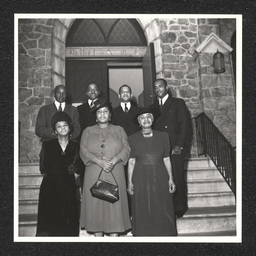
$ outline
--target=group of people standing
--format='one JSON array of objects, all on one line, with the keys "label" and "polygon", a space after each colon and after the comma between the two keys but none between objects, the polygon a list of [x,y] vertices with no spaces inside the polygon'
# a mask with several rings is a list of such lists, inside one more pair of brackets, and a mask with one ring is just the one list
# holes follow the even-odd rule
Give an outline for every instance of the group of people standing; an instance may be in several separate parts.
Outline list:
[{"label": "group of people standing", "polygon": [[[55,87],[54,93],[55,99],[54,103],[42,107],[38,114],[36,125],[36,133],[43,141],[40,157],[40,171],[43,176],[39,197],[37,236],[78,236],[80,229],[85,229],[88,233],[92,233],[96,236],[117,236],[130,230],[134,236],[177,236],[176,217],[182,217],[187,210],[186,187],[184,176],[184,162],[185,150],[189,140],[189,125],[190,119],[185,103],[182,99],[174,98],[168,92],[168,87],[165,79],[157,79],[154,85],[157,101],[151,107],[141,108],[132,102],[132,89],[127,85],[122,85],[119,89],[120,105],[113,109],[110,102],[100,95],[100,90],[97,84],[93,83],[88,85],[86,93],[88,100],[76,108],[66,103],[66,93],[65,86],[61,85]],[[105,179],[113,182],[113,175],[119,187],[119,201],[111,203],[92,196],[90,189],[97,180],[101,172],[101,179]],[[78,200],[77,181],[80,176],[81,196],[81,205]]]}]

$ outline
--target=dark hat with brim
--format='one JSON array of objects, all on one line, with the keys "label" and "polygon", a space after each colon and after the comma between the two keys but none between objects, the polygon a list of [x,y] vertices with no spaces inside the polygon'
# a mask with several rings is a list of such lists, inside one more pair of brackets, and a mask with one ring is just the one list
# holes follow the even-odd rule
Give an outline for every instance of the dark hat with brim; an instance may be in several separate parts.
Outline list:
[{"label": "dark hat with brim", "polygon": [[112,107],[111,103],[107,100],[105,98],[101,97],[102,98],[98,98],[95,102],[94,100],[94,105],[91,109],[91,111],[95,113],[97,110],[103,107],[108,107],[111,113],[112,111]]},{"label": "dark hat with brim", "polygon": [[161,113],[160,112],[158,108],[152,107],[142,107],[144,108],[140,108],[134,117],[133,120],[137,125],[138,123],[138,117],[143,114],[149,113],[153,115],[154,119],[154,120],[158,117],[159,117]]},{"label": "dark hat with brim", "polygon": [[62,111],[57,111],[59,112],[56,112],[53,116],[51,120],[52,129],[55,131],[55,126],[57,122],[65,121],[69,126],[70,130],[72,127],[71,123],[72,121],[69,115],[66,113]]}]

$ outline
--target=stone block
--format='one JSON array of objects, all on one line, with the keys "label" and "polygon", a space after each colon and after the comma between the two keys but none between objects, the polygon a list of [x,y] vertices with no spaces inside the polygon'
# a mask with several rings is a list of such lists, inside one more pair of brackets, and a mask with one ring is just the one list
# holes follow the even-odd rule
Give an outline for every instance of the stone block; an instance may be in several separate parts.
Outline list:
[{"label": "stone block", "polygon": [[213,54],[207,53],[200,53],[199,56],[201,66],[209,66],[213,64]]},{"label": "stone block", "polygon": [[187,19],[179,19],[177,20],[178,24],[183,25],[189,25],[189,20]]},{"label": "stone block", "polygon": [[58,74],[64,77],[65,75],[65,61],[62,59],[56,56],[53,56],[53,71]]},{"label": "stone block", "polygon": [[44,98],[32,97],[31,97],[26,101],[28,105],[34,105],[41,106],[44,101]]},{"label": "stone block", "polygon": [[204,89],[215,87],[217,87],[221,86],[221,84],[217,76],[215,75],[201,75],[201,81],[203,90]]},{"label": "stone block", "polygon": [[35,59],[29,56],[25,55],[20,55],[19,58],[19,67],[24,68],[22,69],[26,69],[35,68]]},{"label": "stone block", "polygon": [[177,22],[173,20],[170,20],[169,23],[169,25],[175,24]]},{"label": "stone block", "polygon": [[19,88],[25,87],[29,86],[28,85],[27,81],[20,81],[18,82]]},{"label": "stone block", "polygon": [[184,34],[186,37],[191,38],[196,38],[197,37],[197,33],[194,33],[189,31],[185,31]]},{"label": "stone block", "polygon": [[33,107],[28,105],[24,103],[20,103],[19,106],[19,115],[21,116],[25,116],[29,113],[32,113],[34,109]]},{"label": "stone block", "polygon": [[171,71],[163,71],[165,79],[166,78],[171,78],[172,76]]},{"label": "stone block", "polygon": [[214,115],[217,116],[223,116],[227,115],[227,110],[214,110]]},{"label": "stone block", "polygon": [[37,48],[37,40],[31,39],[33,40],[28,40],[23,43],[23,46],[27,49]]},{"label": "stone block", "polygon": [[39,156],[39,152],[35,151],[31,151],[33,152],[29,152],[27,155],[30,161],[30,162],[34,163],[39,162],[40,157]]},{"label": "stone block", "polygon": [[54,21],[54,19],[47,19],[46,25],[48,26],[52,26]]},{"label": "stone block", "polygon": [[169,28],[170,31],[180,31],[180,25],[170,25]]},{"label": "stone block", "polygon": [[158,22],[155,20],[153,20],[146,28],[146,33],[148,36],[148,42],[152,42],[153,41],[157,38],[159,38],[160,34],[159,36],[159,29]]},{"label": "stone block", "polygon": [[19,78],[19,81],[23,81],[27,82],[27,80],[34,77],[35,73],[35,70],[37,69],[28,69],[28,70],[24,68],[25,67],[19,65],[19,70],[18,74]]},{"label": "stone block", "polygon": [[217,99],[209,98],[203,98],[204,111],[205,110],[216,110],[218,107],[218,101]]},{"label": "stone block", "polygon": [[[154,41],[154,46],[155,56],[163,55],[162,54],[162,46],[161,48],[162,43],[160,39],[158,39]],[[64,52],[62,56],[61,54],[62,59],[65,55],[65,46],[63,46],[63,48]]]},{"label": "stone block", "polygon": [[181,31],[186,31],[190,28],[187,26],[186,26],[182,25],[181,27]]},{"label": "stone block", "polygon": [[206,24],[206,19],[198,19],[198,24]]},{"label": "stone block", "polygon": [[233,108],[234,110],[235,106],[235,102],[234,97],[230,96],[225,96],[227,97],[221,97],[218,101],[218,105],[216,109],[220,109],[218,110],[222,109]]},{"label": "stone block", "polygon": [[51,50],[46,50],[46,66],[51,67],[52,63],[52,59]]},{"label": "stone block", "polygon": [[44,49],[50,49],[51,47],[51,35],[43,35],[41,39],[40,37],[38,44],[39,48]]},{"label": "stone block", "polygon": [[202,94],[203,98],[211,98],[212,97],[210,92],[209,89],[202,89]]},{"label": "stone block", "polygon": [[220,88],[215,88],[211,89],[212,96],[214,97],[218,97],[227,96],[227,89],[222,87]]},{"label": "stone block", "polygon": [[19,26],[20,27],[22,32],[26,34],[27,34],[33,31],[34,25],[30,24],[25,24],[27,25],[24,24]]},{"label": "stone block", "polygon": [[37,49],[29,49],[28,51],[28,55],[33,56],[31,57],[36,57],[37,58],[38,57],[45,56],[45,50]]},{"label": "stone block", "polygon": [[52,89],[49,87],[40,87],[38,88],[34,88],[34,96],[41,97],[51,97],[52,95]]},{"label": "stone block", "polygon": [[41,25],[36,25],[34,29],[35,32],[37,32],[45,34],[51,34],[52,32],[52,28],[51,26]]},{"label": "stone block", "polygon": [[225,74],[218,75],[219,81],[220,79],[220,84],[225,87],[232,87],[232,89],[234,85],[233,84],[233,80],[231,75],[227,75],[224,73]]},{"label": "stone block", "polygon": [[39,33],[30,32],[32,33],[30,33],[26,36],[30,39],[37,39],[41,37],[43,35]]},{"label": "stone block", "polygon": [[28,81],[28,87],[39,87],[41,84],[40,85],[41,81],[41,80],[37,78],[29,78]]},{"label": "stone block", "polygon": [[180,45],[186,50],[190,49],[191,45],[188,43]]},{"label": "stone block", "polygon": [[177,48],[181,46],[179,43],[174,43],[172,47],[173,48]]},{"label": "stone block", "polygon": [[179,64],[181,63],[177,63],[175,64],[166,64],[166,68],[169,69],[177,71],[183,71],[187,69],[187,64],[185,63]]},{"label": "stone block", "polygon": [[160,21],[160,29],[163,30],[167,30],[167,21],[161,20]]},{"label": "stone block", "polygon": [[65,45],[55,38],[53,38],[53,50],[52,48],[53,53],[63,59],[64,57],[65,59]]},{"label": "stone block", "polygon": [[51,77],[51,68],[41,68],[43,69],[39,69],[36,73],[36,78],[42,79],[43,78],[47,78]]},{"label": "stone block", "polygon": [[188,79],[194,79],[198,78],[198,72],[193,70],[193,71],[187,73],[185,77]]},{"label": "stone block", "polygon": [[162,71],[163,70],[162,55],[160,55],[156,57],[155,60],[156,73],[158,73]]},{"label": "stone block", "polygon": [[172,53],[172,48],[168,45],[163,45],[163,53]]},{"label": "stone block", "polygon": [[189,55],[185,55],[183,56],[179,56],[180,63],[182,64],[186,63],[188,66],[188,67],[194,64],[195,64],[193,57]]},{"label": "stone block", "polygon": [[45,87],[49,87],[52,88],[52,83],[51,78],[43,78],[41,81],[41,85]]},{"label": "stone block", "polygon": [[185,72],[183,71],[173,71],[173,77],[176,79],[183,79],[185,75]]},{"label": "stone block", "polygon": [[170,86],[180,86],[180,81],[178,80],[172,79],[168,79],[167,81],[167,85]]},{"label": "stone block", "polygon": [[29,129],[31,124],[31,118],[29,114],[31,112],[28,112],[24,115],[19,115],[20,127],[20,129]]},{"label": "stone block", "polygon": [[190,24],[188,30],[192,32],[197,32],[198,30],[198,26],[193,24]]},{"label": "stone block", "polygon": [[18,36],[18,42],[21,43],[27,40],[27,37],[23,34],[25,33],[19,33]]},{"label": "stone block", "polygon": [[229,109],[228,110],[228,114],[229,118],[232,122],[236,122],[236,113],[235,109],[231,109],[233,108]]},{"label": "stone block", "polygon": [[32,97],[32,91],[31,89],[23,88],[19,88],[19,101],[22,102],[29,98],[31,95]]},{"label": "stone block", "polygon": [[198,110],[196,111],[200,110],[200,107],[198,103],[186,103],[188,109],[191,110]]},{"label": "stone block", "polygon": [[197,91],[192,89],[188,86],[182,86],[179,90],[179,95],[183,98],[187,98],[196,97],[198,95]]},{"label": "stone block", "polygon": [[210,24],[220,25],[220,19],[207,19],[209,25]]},{"label": "stone block", "polygon": [[38,58],[36,61],[36,67],[40,67],[38,68],[45,66],[45,58]]},{"label": "stone block", "polygon": [[179,56],[173,55],[165,55],[167,54],[163,55],[163,61],[165,62],[174,63],[178,63],[179,61]]},{"label": "stone block", "polygon": [[193,80],[189,79],[187,79],[188,85],[192,86],[193,87],[197,87],[198,89],[199,85],[199,80],[197,79]]},{"label": "stone block", "polygon": [[163,43],[174,43],[176,40],[176,34],[171,32],[166,32],[162,34],[161,37]]},{"label": "stone block", "polygon": [[25,54],[23,55],[27,54],[27,52],[23,45],[21,44],[19,44],[19,51],[18,49],[19,55],[21,54]]},{"label": "stone block", "polygon": [[182,55],[186,53],[186,50],[181,47],[173,49],[173,54],[178,55]]}]

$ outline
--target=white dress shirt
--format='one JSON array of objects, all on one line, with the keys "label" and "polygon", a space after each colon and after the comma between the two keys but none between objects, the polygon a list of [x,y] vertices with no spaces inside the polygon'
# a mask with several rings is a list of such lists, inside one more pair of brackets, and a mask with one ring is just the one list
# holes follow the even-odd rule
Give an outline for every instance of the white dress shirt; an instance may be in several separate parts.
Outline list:
[{"label": "white dress shirt", "polygon": [[[162,99],[162,105],[164,105],[165,101],[168,99],[169,95],[167,93]],[[160,107],[161,105],[161,99],[159,98],[158,97],[159,103]]]},{"label": "white dress shirt", "polygon": [[64,111],[66,103],[64,102],[61,103],[55,100],[54,103],[58,111],[59,109],[60,103],[61,105],[62,111]]},{"label": "white dress shirt", "polygon": [[131,107],[131,103],[129,102],[121,102],[121,104],[120,104],[124,112],[125,112],[125,104],[127,104],[126,107],[127,105],[128,111],[129,111]]}]

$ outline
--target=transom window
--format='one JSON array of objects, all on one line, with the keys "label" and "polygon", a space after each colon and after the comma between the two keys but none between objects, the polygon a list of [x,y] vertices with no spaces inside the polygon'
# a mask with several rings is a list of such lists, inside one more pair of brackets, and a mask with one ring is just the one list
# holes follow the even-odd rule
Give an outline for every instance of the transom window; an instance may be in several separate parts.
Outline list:
[{"label": "transom window", "polygon": [[98,46],[145,46],[147,45],[143,30],[135,19],[77,19],[73,24],[68,34],[66,44],[67,47]]}]

